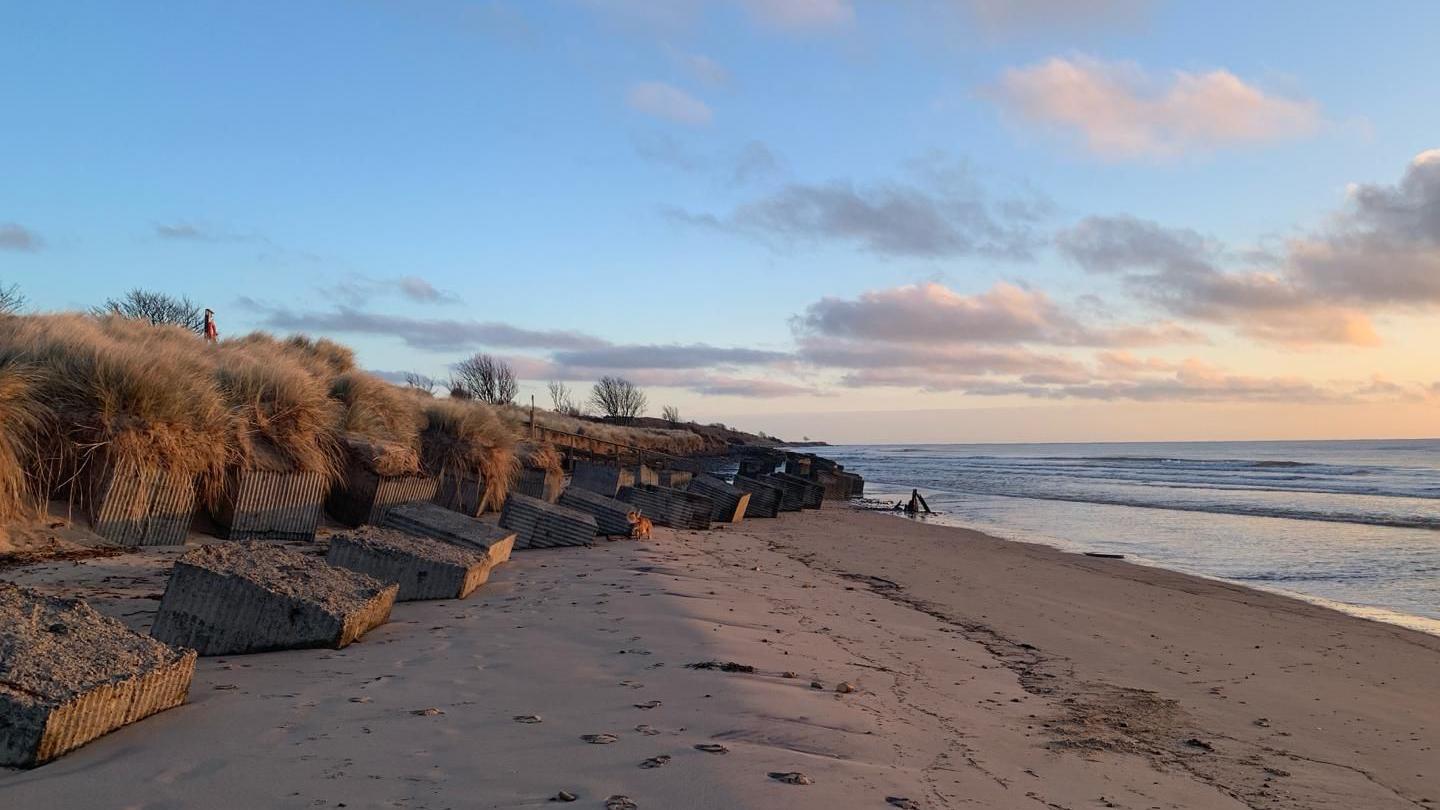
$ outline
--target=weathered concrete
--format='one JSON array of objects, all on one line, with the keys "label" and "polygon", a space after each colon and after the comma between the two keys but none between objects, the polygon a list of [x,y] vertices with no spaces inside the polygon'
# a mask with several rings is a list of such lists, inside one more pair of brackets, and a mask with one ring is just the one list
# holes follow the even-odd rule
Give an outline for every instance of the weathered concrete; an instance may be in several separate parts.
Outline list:
[{"label": "weathered concrete", "polygon": [[233,469],[229,471],[219,508],[212,513],[222,536],[228,539],[313,540],[327,492],[325,477],[319,473],[283,472]]},{"label": "weathered concrete", "polygon": [[759,476],[756,480],[779,489],[782,494],[780,505],[780,511],[799,511],[805,507],[806,487],[801,483],[797,483],[792,479],[781,479],[774,473],[767,473]]},{"label": "weathered concrete", "polygon": [[174,566],[150,634],[169,644],[195,649],[204,656],[311,647],[343,647],[388,619],[398,588],[365,575],[332,566],[318,558],[270,543],[247,541],[198,547],[184,554]]},{"label": "weathered concrete", "polygon": [[767,480],[780,482],[799,488],[802,496],[802,507],[808,509],[820,509],[824,499],[824,490],[823,486],[812,480],[784,473],[775,473],[763,478]]},{"label": "weathered concrete", "polygon": [[713,476],[702,474],[694,477],[689,484],[687,491],[710,499],[716,505],[712,517],[713,521],[733,523],[741,521],[746,515],[751,498],[751,493]]},{"label": "weathered concrete", "polygon": [[192,650],[178,650],[130,630],[117,621],[101,615],[80,600],[47,596],[0,582],[0,766],[33,768],[118,728],[184,702],[194,670],[196,655]]},{"label": "weathered concrete", "polygon": [[590,490],[571,486],[560,495],[559,504],[594,516],[599,534],[610,536],[629,536],[632,528],[627,516],[637,508],[627,503]]},{"label": "weathered concrete", "polygon": [[331,565],[368,575],[382,582],[399,584],[396,601],[407,601],[466,597],[486,581],[493,566],[485,551],[459,546],[440,540],[416,536],[393,529],[367,527],[332,535],[326,561]]},{"label": "weathered concrete", "polygon": [[714,501],[697,494],[653,486],[622,487],[618,495],[618,499],[636,505],[643,514],[657,524],[684,529],[709,529],[715,509]]},{"label": "weathered concrete", "polygon": [[688,470],[666,469],[656,470],[656,485],[681,490],[685,489],[696,474]]},{"label": "weathered concrete", "polygon": [[615,497],[621,487],[639,484],[658,484],[659,478],[655,470],[645,465],[634,465],[624,466],[594,462],[577,461],[572,471],[571,487],[586,489],[611,498]]},{"label": "weathered concrete", "polygon": [[595,518],[591,515],[568,507],[550,503],[513,492],[507,500],[501,516],[500,526],[517,532],[516,549],[587,545],[592,542],[598,528]]},{"label": "weathered concrete", "polygon": [[184,543],[195,509],[196,491],[194,477],[163,468],[144,466],[126,468],[100,467],[95,475],[86,479],[89,518],[94,532],[114,543],[124,546],[177,545]]},{"label": "weathered concrete", "polygon": [[382,524],[386,513],[393,507],[403,503],[434,500],[437,493],[437,481],[433,478],[421,475],[379,475],[358,454],[354,448],[350,448],[344,473],[331,491],[325,502],[326,511],[339,521],[349,526]]},{"label": "weathered concrete", "polygon": [[515,492],[552,503],[555,503],[564,487],[564,475],[562,471],[528,467],[523,467],[510,491]]},{"label": "weathered concrete", "polygon": [[502,564],[509,559],[516,540],[516,532],[457,513],[431,503],[415,502],[393,507],[386,516],[384,525],[413,535],[435,539],[484,553],[493,565]]},{"label": "weathered concrete", "polygon": [[[784,489],[771,483],[737,474],[734,480],[734,485],[750,494],[750,499],[746,512],[746,517],[755,518],[776,518],[781,510],[785,493]],[[798,491],[793,502],[793,511],[801,508],[801,497]]]}]

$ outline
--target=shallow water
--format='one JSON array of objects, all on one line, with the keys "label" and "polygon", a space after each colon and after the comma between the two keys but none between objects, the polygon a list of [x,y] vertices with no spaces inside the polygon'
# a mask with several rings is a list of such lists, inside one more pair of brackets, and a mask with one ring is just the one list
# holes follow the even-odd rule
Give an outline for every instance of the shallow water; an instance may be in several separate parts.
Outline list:
[{"label": "shallow water", "polygon": [[1136,561],[1301,596],[1365,615],[1431,631],[1440,630],[1440,440],[1368,441],[836,446],[818,450],[867,478],[866,497],[897,500],[918,486],[942,522],[976,528],[1003,537],[1043,542],[1073,550],[1121,553]]}]

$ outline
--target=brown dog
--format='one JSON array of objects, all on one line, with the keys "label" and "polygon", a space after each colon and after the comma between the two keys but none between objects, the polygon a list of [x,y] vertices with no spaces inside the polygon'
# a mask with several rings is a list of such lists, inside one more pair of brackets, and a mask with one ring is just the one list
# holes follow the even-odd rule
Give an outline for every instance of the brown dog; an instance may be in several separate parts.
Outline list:
[{"label": "brown dog", "polygon": [[631,526],[630,539],[650,539],[653,526],[651,520],[645,517],[637,510],[632,510],[627,514],[627,518]]}]

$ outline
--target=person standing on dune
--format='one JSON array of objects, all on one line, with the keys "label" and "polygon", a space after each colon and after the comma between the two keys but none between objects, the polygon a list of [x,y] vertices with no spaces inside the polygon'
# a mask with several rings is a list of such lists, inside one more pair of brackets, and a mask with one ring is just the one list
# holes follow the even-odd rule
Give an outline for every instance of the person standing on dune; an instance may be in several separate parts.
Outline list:
[{"label": "person standing on dune", "polygon": [[218,332],[214,318],[213,310],[206,308],[204,315],[204,339],[210,343],[215,343],[218,339]]}]

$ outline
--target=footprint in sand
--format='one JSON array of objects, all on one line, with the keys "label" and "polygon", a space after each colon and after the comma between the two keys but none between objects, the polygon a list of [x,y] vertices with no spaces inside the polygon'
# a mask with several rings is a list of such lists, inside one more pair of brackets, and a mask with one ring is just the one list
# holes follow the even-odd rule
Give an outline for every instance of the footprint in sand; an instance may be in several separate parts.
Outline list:
[{"label": "footprint in sand", "polygon": [[768,777],[787,784],[798,785],[812,785],[814,780],[800,772],[770,772]]},{"label": "footprint in sand", "polygon": [[671,761],[671,756],[667,755],[659,755],[654,757],[648,758],[641,763],[639,767],[647,769],[651,769],[661,767],[667,764]]},{"label": "footprint in sand", "polygon": [[605,806],[605,810],[638,810],[638,804],[627,796],[619,795],[613,795],[606,800]]},{"label": "footprint in sand", "polygon": [[921,806],[913,800],[903,797],[890,796],[885,798],[888,804],[901,810],[921,810]]},{"label": "footprint in sand", "polygon": [[618,741],[618,736],[607,733],[601,733],[599,734],[592,734],[582,735],[581,739],[586,742],[592,744],[610,744]]},{"label": "footprint in sand", "polygon": [[540,716],[531,714],[532,715],[518,715],[514,716],[513,720],[518,723],[533,724],[542,722],[542,718]]},{"label": "footprint in sand", "polygon": [[653,736],[658,735],[662,732],[646,724],[640,724],[635,727],[635,731],[648,736]]},{"label": "footprint in sand", "polygon": [[633,704],[636,709],[649,710],[657,708],[662,705],[662,701],[658,700],[651,700],[646,702]]},{"label": "footprint in sand", "polygon": [[693,746],[697,750],[708,753],[719,754],[725,754],[729,752],[728,747],[720,744],[697,744]]}]

